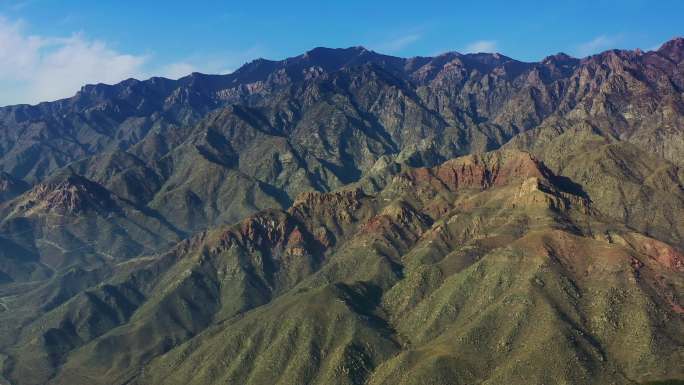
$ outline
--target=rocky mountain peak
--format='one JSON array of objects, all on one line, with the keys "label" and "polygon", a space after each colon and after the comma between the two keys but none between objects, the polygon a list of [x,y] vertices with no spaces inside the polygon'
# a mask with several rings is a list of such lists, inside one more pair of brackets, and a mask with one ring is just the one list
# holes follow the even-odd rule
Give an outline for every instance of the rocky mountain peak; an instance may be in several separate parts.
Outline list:
[{"label": "rocky mountain peak", "polygon": [[474,155],[453,159],[433,168],[421,168],[410,170],[399,178],[406,178],[416,185],[434,185],[434,183],[440,183],[451,191],[468,188],[484,190],[492,186],[497,186],[507,184],[514,180],[522,180],[533,177],[544,178],[545,174],[543,168],[535,158],[528,153],[515,151],[506,151],[478,155]]},{"label": "rocky mountain peak", "polygon": [[332,58],[341,58],[348,59],[352,57],[368,53],[372,53],[374,51],[371,51],[362,46],[352,46],[354,47],[340,48],[318,47],[313,48],[302,55],[303,58],[317,59]]},{"label": "rocky mountain peak", "polygon": [[580,60],[560,51],[559,53],[545,57],[542,61],[542,63],[547,65],[551,64],[556,65],[562,65],[576,63]]},{"label": "rocky mountain peak", "polygon": [[64,214],[77,214],[88,210],[109,211],[115,209],[116,205],[113,197],[110,192],[100,185],[81,176],[76,174],[71,174],[66,176],[57,178],[40,184],[35,187],[29,192],[20,206],[32,212],[40,211],[57,212]]},{"label": "rocky mountain peak", "polygon": [[657,51],[659,53],[665,56],[678,63],[684,60],[684,37],[677,37],[668,41],[661,46]]}]

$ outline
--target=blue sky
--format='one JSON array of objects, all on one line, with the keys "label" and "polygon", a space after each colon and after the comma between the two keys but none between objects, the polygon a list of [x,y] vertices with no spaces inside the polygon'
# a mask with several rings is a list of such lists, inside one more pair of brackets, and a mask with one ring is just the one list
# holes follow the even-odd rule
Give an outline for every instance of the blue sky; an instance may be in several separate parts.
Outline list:
[{"label": "blue sky", "polygon": [[362,45],[380,52],[400,56],[433,55],[447,51],[496,51],[520,60],[534,61],[560,51],[581,57],[610,48],[652,49],[672,37],[684,35],[684,0],[646,0],[466,1],[435,1],[431,0],[395,1],[260,1],[52,0],[0,0],[0,105],[37,102],[71,96],[82,84],[98,82],[113,83],[128,77],[144,78],[159,75],[175,78],[191,72],[226,73],[257,57],[276,59],[297,55],[317,46],[342,47]]}]

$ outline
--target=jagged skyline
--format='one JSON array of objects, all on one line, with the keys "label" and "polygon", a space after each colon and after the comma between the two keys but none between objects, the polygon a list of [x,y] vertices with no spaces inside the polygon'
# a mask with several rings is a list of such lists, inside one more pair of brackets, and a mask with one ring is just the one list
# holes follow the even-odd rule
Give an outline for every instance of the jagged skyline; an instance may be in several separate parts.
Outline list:
[{"label": "jagged skyline", "polygon": [[405,57],[418,55],[430,56],[447,51],[472,52],[499,52],[519,60],[536,61],[547,55],[562,51],[575,56],[583,56],[611,48],[651,50],[668,39],[683,34],[678,17],[684,12],[684,4],[676,1],[579,1],[563,4],[524,1],[511,8],[501,1],[467,4],[437,1],[422,2],[420,8],[409,2],[351,2],[324,4],[312,3],[245,2],[233,3],[202,1],[189,5],[185,2],[147,2],[133,6],[127,2],[106,2],[30,0],[6,0],[0,3],[0,105],[48,101],[70,96],[85,83],[115,83],[129,77],[143,79],[153,76],[177,78],[195,71],[206,73],[226,73],[255,58],[280,59],[294,55],[316,46],[341,47],[361,45],[382,53]]}]

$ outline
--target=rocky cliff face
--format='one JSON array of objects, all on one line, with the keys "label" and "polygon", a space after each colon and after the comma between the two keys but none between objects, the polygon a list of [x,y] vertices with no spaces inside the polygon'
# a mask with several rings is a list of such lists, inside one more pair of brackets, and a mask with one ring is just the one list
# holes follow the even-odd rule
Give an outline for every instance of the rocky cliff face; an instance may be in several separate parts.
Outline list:
[{"label": "rocky cliff face", "polygon": [[255,60],[229,75],[192,74],[177,81],[159,78],[85,87],[72,98],[51,103],[0,108],[0,377],[17,384],[296,383],[308,384],[529,383],[633,383],[684,378],[676,362],[683,360],[682,303],[684,232],[684,39],[674,39],[653,52],[613,50],[579,60],[560,53],[536,63],[523,63],[499,54],[445,54],[435,57],[395,58],[357,47],[345,49],[318,48],[284,61]]}]

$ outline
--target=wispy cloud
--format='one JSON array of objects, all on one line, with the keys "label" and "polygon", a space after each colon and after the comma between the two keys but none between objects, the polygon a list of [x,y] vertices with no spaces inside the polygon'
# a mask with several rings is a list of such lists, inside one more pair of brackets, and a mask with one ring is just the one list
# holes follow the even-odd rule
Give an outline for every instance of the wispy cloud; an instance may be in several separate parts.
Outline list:
[{"label": "wispy cloud", "polygon": [[582,43],[577,46],[575,50],[576,54],[582,57],[592,55],[611,48],[615,48],[615,45],[621,41],[623,38],[619,35],[601,35],[596,37],[589,41]]},{"label": "wispy cloud", "polygon": [[372,48],[380,52],[385,53],[396,53],[401,51],[414,43],[418,41],[422,38],[422,34],[417,32],[413,32],[397,37],[393,38],[389,40],[376,45],[373,45]]},{"label": "wispy cloud", "polygon": [[7,2],[8,4],[9,9],[13,11],[18,11],[23,9],[33,4],[35,2],[32,0],[21,0],[19,1],[11,1]]},{"label": "wispy cloud", "polygon": [[210,73],[225,73],[251,59],[263,52],[259,47],[241,52],[227,52],[209,57],[192,57],[172,63],[155,64],[152,54],[139,55],[121,52],[106,42],[87,38],[84,33],[76,33],[68,37],[41,36],[28,33],[26,24],[21,21],[12,21],[0,15],[0,105],[23,103],[37,103],[71,96],[85,84],[100,83],[116,83],[130,77],[142,79],[155,75],[176,78],[187,75],[194,71]]},{"label": "wispy cloud", "polygon": [[177,62],[168,64],[158,68],[153,68],[149,70],[152,75],[161,76],[174,79],[190,74],[192,72],[198,72],[214,74],[226,74],[231,73],[242,65],[257,58],[266,56],[267,50],[258,44],[243,50],[229,50],[207,54],[198,54],[188,56]]},{"label": "wispy cloud", "polygon": [[82,84],[98,82],[113,82],[142,74],[147,57],[121,53],[111,48],[104,42],[86,39],[81,33],[66,37],[48,37],[26,34],[24,22],[12,22],[4,18],[0,18],[0,80],[4,89],[0,96],[0,104],[23,102],[33,103],[43,100],[52,100],[73,94]]},{"label": "wispy cloud", "polygon": [[160,76],[165,77],[171,79],[177,79],[192,73],[198,71],[197,67],[190,63],[181,61],[181,62],[172,63],[167,65],[162,66],[159,71],[155,76]]},{"label": "wispy cloud", "polygon": [[497,45],[497,41],[493,40],[479,40],[469,43],[464,49],[464,53],[492,53],[497,51],[498,49]]}]

